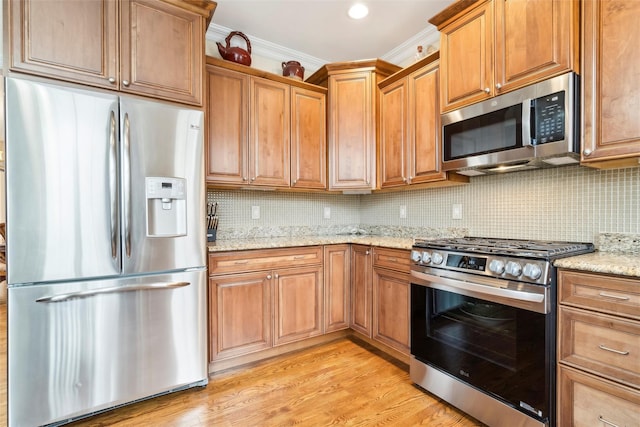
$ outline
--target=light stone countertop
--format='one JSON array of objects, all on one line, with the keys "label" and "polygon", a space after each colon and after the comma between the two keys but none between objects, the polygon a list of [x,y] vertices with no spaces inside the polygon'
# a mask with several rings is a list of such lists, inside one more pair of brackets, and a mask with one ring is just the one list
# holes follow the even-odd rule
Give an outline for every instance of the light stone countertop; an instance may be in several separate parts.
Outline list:
[{"label": "light stone countertop", "polygon": [[414,238],[377,236],[373,235],[328,235],[326,236],[308,236],[286,237],[260,238],[226,239],[208,243],[208,252],[213,252],[234,251],[256,249],[279,248],[350,243],[399,249],[411,249]]},{"label": "light stone countertop", "polygon": [[626,276],[640,278],[640,255],[636,254],[608,252],[598,252],[559,259],[554,262],[554,265],[559,268],[564,268],[599,273]]}]

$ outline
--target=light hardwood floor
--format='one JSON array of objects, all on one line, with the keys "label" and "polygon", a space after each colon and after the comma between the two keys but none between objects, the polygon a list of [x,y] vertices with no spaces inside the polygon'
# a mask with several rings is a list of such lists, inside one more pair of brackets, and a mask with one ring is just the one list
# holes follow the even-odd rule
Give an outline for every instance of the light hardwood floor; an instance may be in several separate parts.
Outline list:
[{"label": "light hardwood floor", "polygon": [[[344,338],[332,342],[251,365],[221,372],[211,377],[207,387],[178,392],[129,405],[69,424],[70,427],[103,426],[163,426],[179,427],[214,426],[323,426],[334,425],[357,426],[409,426],[422,425],[438,427],[454,426],[461,427],[483,425],[411,384],[406,365],[388,356],[364,342]],[[6,424],[6,301],[0,296],[0,425]]]},{"label": "light hardwood floor", "polygon": [[426,393],[411,383],[406,365],[387,356],[365,343],[345,338],[333,342],[252,365],[223,372],[212,377],[206,388],[188,390],[129,405],[88,419],[75,422],[70,426],[177,426],[184,427],[207,426],[316,426],[340,425],[357,426],[481,426],[482,424]]}]

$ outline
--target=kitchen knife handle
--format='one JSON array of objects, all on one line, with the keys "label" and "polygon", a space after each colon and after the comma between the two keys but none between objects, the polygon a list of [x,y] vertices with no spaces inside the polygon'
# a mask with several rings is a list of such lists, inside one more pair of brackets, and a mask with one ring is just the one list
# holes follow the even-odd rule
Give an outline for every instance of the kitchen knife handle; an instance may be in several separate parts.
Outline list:
[{"label": "kitchen knife handle", "polygon": [[124,120],[124,139],[123,174],[124,206],[125,250],[127,258],[131,256],[131,187],[131,177],[130,154],[130,123],[128,113],[125,113]]},{"label": "kitchen knife handle", "polygon": [[190,285],[190,282],[160,282],[160,283],[129,285],[119,286],[66,293],[38,298],[35,302],[44,303],[51,303],[62,302],[73,299],[88,297],[106,294],[110,294],[135,291],[153,290],[179,288]]},{"label": "kitchen knife handle", "polygon": [[117,188],[117,136],[116,138],[117,127],[115,113],[112,109],[110,117],[109,153],[109,168],[110,202],[111,239],[111,251],[112,259],[117,259],[118,230],[118,211]]}]

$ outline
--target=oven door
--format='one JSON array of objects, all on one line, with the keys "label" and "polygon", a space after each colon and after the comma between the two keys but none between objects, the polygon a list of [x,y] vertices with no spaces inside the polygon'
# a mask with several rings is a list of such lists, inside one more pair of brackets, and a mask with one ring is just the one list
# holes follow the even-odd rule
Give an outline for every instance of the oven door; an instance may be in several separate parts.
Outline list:
[{"label": "oven door", "polygon": [[[498,287],[487,284],[447,278],[412,271],[411,300],[411,353],[416,359],[469,385],[536,419],[543,421],[548,420],[554,410],[555,386],[555,316],[553,311],[542,308],[548,305],[550,296],[547,287],[533,285],[532,293],[514,289],[506,294],[504,284]],[[537,305],[538,311],[532,310]]]}]

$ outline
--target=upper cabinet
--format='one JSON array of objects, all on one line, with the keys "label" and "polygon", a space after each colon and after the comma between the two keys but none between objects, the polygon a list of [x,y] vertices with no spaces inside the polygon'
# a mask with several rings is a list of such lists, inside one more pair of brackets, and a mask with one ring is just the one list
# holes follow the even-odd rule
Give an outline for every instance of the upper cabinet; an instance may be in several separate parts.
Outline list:
[{"label": "upper cabinet", "polygon": [[229,187],[251,186],[281,188],[326,189],[326,89],[211,57],[207,57],[206,77],[208,98],[207,103],[207,183],[212,186]]},{"label": "upper cabinet", "polygon": [[637,114],[640,109],[640,58],[638,54],[640,3],[635,0],[584,0],[582,4],[582,59],[583,129],[582,164],[587,166],[612,168],[631,166],[638,166],[640,158],[640,121]]},{"label": "upper cabinet", "polygon": [[470,0],[457,2],[429,20],[441,33],[441,111],[450,111],[530,84],[578,68],[579,1],[575,0]]},{"label": "upper cabinet", "polygon": [[11,0],[9,4],[10,70],[35,74],[105,88],[197,105],[201,105],[203,91],[204,33],[217,3],[206,0],[191,2],[180,0],[107,0],[60,2],[29,0]]},{"label": "upper cabinet", "polygon": [[307,79],[307,82],[320,85],[328,88],[328,148],[329,190],[371,190],[377,188],[376,145],[377,138],[378,90],[377,84],[386,77],[400,70],[399,67],[381,60],[365,60],[350,62],[327,64]]},{"label": "upper cabinet", "polygon": [[441,185],[446,181],[453,183],[467,183],[469,178],[452,173],[446,173],[441,170],[441,153],[439,93],[439,54],[436,52],[384,80],[379,84],[380,94],[379,150],[380,188],[393,188],[426,183],[437,183]]}]

